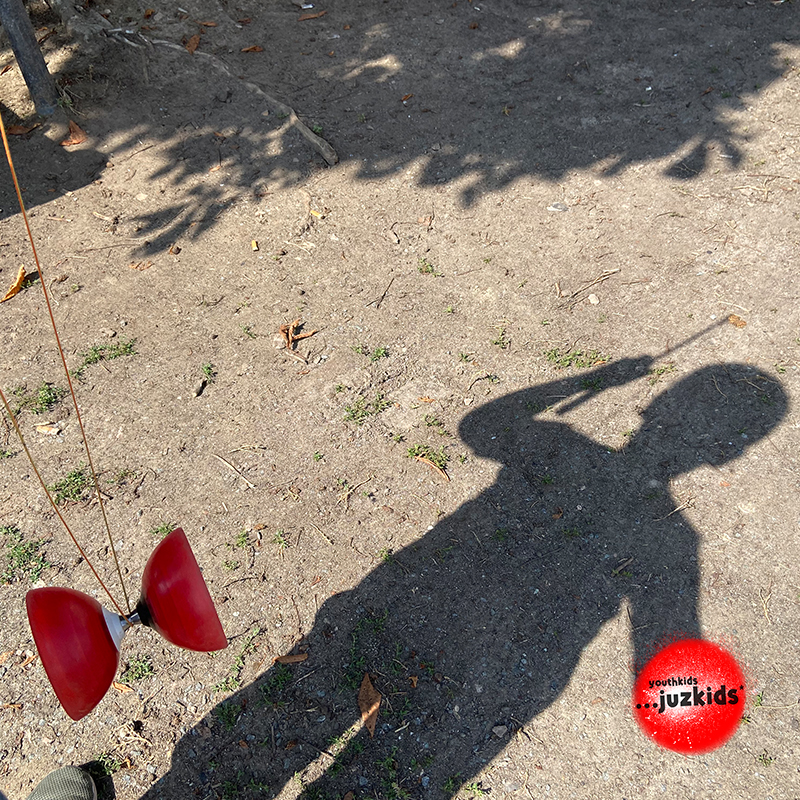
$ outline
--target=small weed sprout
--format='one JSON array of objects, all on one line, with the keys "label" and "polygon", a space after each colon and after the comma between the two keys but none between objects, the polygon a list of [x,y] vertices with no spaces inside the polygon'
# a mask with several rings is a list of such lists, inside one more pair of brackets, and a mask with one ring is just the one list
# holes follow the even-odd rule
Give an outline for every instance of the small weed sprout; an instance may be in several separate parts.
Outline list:
[{"label": "small weed sprout", "polygon": [[150,535],[162,539],[164,538],[176,528],[175,524],[171,522],[163,523],[150,530]]},{"label": "small weed sprout", "polygon": [[0,534],[5,540],[5,562],[0,578],[0,584],[9,584],[21,580],[22,576],[27,576],[32,583],[38,581],[43,571],[52,565],[39,553],[40,547],[44,544],[44,540],[25,541],[20,530],[14,526],[0,527]]},{"label": "small weed sprout", "polygon": [[155,674],[155,670],[150,658],[148,655],[139,655],[129,660],[127,666],[120,679],[121,682],[127,684],[142,680]]},{"label": "small weed sprout", "polygon": [[61,480],[52,485],[47,487],[49,491],[55,495],[54,499],[56,504],[61,504],[66,501],[79,502],[86,499],[91,487],[91,479],[86,473],[87,465],[80,465],[78,468],[70,472]]},{"label": "small weed sprout", "polygon": [[229,702],[218,705],[215,710],[215,715],[222,725],[226,732],[230,732],[234,728],[242,710],[241,706],[235,703]]},{"label": "small weed sprout", "polygon": [[288,539],[286,534],[284,530],[278,530],[273,537],[273,544],[277,545],[280,552],[283,552],[288,546]]},{"label": "small weed sprout", "polygon": [[424,444],[416,444],[408,448],[407,456],[411,458],[421,458],[425,459],[440,469],[444,469],[449,462],[450,458],[445,451],[444,446],[440,447],[438,451],[433,449],[431,446]]},{"label": "small weed sprout", "polygon": [[461,773],[449,777],[442,786],[443,791],[448,794],[455,794],[459,789],[461,785]]},{"label": "small weed sprout", "polygon": [[86,352],[81,355],[82,361],[80,365],[70,373],[72,376],[78,379],[82,379],[85,371],[89,366],[105,361],[112,360],[125,356],[131,356],[136,355],[135,344],[135,339],[123,340],[115,344],[107,344],[95,345]]},{"label": "small weed sprout", "polygon": [[97,779],[101,779],[112,776],[122,768],[124,762],[120,756],[112,752],[108,752],[99,755],[91,762],[88,770],[93,777]]},{"label": "small weed sprout", "polygon": [[231,559],[225,559],[222,564],[223,568],[227,571],[234,571],[238,569],[241,565],[239,561]]},{"label": "small weed sprout", "polygon": [[314,451],[313,458],[315,462],[319,462],[324,459],[324,454],[318,451]]},{"label": "small weed sprout", "polygon": [[378,556],[382,562],[389,564],[394,562],[392,550],[390,548],[384,547],[379,551]]},{"label": "small weed sprout", "polygon": [[371,416],[379,414],[391,405],[391,401],[387,400],[383,393],[377,393],[374,401],[368,403],[364,396],[359,397],[352,405],[345,407],[345,421],[351,421],[360,426]]},{"label": "small weed sprout", "polygon": [[498,347],[503,350],[509,349],[511,343],[510,339],[507,338],[506,333],[506,329],[503,327],[498,327],[498,336],[490,342]]},{"label": "small weed sprout", "polygon": [[230,669],[227,678],[212,687],[213,692],[228,691],[235,691],[241,688],[241,674],[244,668],[245,660],[246,656],[255,649],[254,639],[260,634],[260,627],[255,627],[248,635]]},{"label": "small weed sprout", "polygon": [[253,331],[251,325],[241,325],[241,330],[248,338],[255,339],[257,338],[257,334]]},{"label": "small weed sprout", "polygon": [[418,258],[418,270],[420,274],[427,275],[431,275],[434,277],[441,277],[442,273],[438,272],[433,264],[426,258]]},{"label": "small weed sprout", "polygon": [[565,352],[558,348],[554,348],[545,352],[546,359],[554,366],[559,369],[574,367],[580,369],[591,367],[608,361],[608,357],[595,350],[586,351],[573,349]]},{"label": "small weed sprout", "polygon": [[674,363],[671,362],[651,368],[648,372],[649,378],[649,382],[652,386],[659,382],[662,377],[675,371],[675,367]]},{"label": "small weed sprout", "polygon": [[0,449],[0,460],[11,458],[16,455],[15,451],[8,449]]},{"label": "small weed sprout", "polygon": [[209,384],[215,382],[218,373],[216,368],[213,363],[208,362],[203,364],[201,368],[201,371],[205,379]]},{"label": "small weed sprout", "polygon": [[17,398],[17,404],[13,411],[16,416],[23,410],[27,410],[36,415],[47,413],[67,394],[67,390],[61,387],[43,381],[34,393],[27,394],[24,387],[18,387],[12,391],[13,396]]}]

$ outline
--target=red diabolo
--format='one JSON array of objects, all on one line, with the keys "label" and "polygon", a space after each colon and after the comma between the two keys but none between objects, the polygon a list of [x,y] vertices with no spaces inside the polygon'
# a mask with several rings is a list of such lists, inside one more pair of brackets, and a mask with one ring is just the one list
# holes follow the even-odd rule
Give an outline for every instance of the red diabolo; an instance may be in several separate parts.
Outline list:
[{"label": "red diabolo", "polygon": [[72,719],[78,721],[97,705],[111,686],[118,667],[120,646],[127,628],[139,623],[150,626],[173,644],[195,651],[211,651],[226,648],[227,640],[202,574],[183,530],[175,529],[159,544],[151,555],[144,570],[141,596],[135,612],[126,618],[105,609],[92,597],[72,589],[52,587],[32,590],[26,596],[27,612],[34,639],[47,675],[61,704]]}]

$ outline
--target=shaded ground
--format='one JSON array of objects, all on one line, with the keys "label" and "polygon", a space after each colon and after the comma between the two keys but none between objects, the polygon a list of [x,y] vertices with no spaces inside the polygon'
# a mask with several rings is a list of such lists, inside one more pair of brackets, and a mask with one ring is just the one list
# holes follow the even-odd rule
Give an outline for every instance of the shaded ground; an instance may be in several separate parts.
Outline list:
[{"label": "shaded ground", "polygon": [[[87,142],[67,150],[40,128],[12,141],[70,366],[134,340],[134,353],[87,366],[77,387],[131,594],[161,527],[181,523],[196,550],[232,644],[216,657],[175,651],[144,629],[131,632],[121,654],[131,692],[115,690],[80,724],[66,720],[36,659],[23,609],[36,551],[45,561],[32,580],[95,591],[90,575],[65,541],[7,424],[0,432],[0,520],[7,554],[19,556],[0,593],[6,619],[0,650],[3,696],[0,774],[11,798],[22,797],[49,767],[103,757],[121,798],[237,797],[388,798],[491,794],[510,797],[795,796],[797,788],[798,637],[796,393],[800,327],[796,267],[800,235],[797,17],[791,4],[663,3],[568,5],[506,3],[339,3],[303,12],[289,3],[155,8],[112,4],[109,37],[98,30],[81,50],[51,17],[38,20],[57,32],[42,45]],[[730,744],[708,756],[687,758],[654,749],[638,731],[629,710],[633,662],[667,634],[698,632],[732,646],[751,678],[745,723]],[[3,389],[31,397],[45,381],[63,387],[37,284],[0,306]],[[63,399],[39,416],[30,402],[20,418],[48,482],[55,483],[83,462],[74,414]],[[0,188],[0,286],[31,261],[7,181]],[[357,718],[356,691],[365,670],[384,697],[376,735],[341,736]],[[68,502],[69,517],[110,581],[113,577],[95,505]],[[2,76],[4,120],[25,123],[32,113],[16,67]],[[280,102],[336,149],[340,163],[328,167]],[[277,330],[298,316],[318,332],[287,353]],[[445,456],[449,479],[407,454],[415,445]],[[271,666],[276,655],[308,652],[302,664]],[[195,55],[154,41],[179,44],[200,33]],[[40,422],[61,422],[58,437],[36,431]]]}]

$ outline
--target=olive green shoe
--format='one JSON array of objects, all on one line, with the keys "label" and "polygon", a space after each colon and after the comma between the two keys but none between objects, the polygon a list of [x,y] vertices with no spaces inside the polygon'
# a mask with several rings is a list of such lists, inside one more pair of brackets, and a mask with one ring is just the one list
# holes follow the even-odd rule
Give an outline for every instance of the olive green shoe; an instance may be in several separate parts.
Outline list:
[{"label": "olive green shoe", "polygon": [[97,790],[93,779],[86,771],[74,766],[67,766],[56,770],[47,775],[37,786],[27,800],[97,800]]}]

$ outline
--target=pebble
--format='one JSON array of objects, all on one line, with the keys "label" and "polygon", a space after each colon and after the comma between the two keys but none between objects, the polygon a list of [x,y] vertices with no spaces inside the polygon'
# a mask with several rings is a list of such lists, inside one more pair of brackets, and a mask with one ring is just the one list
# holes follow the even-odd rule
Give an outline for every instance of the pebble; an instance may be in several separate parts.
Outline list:
[{"label": "pebble", "polygon": [[206,379],[203,379],[196,383],[193,389],[193,397],[199,397],[203,392],[206,387],[207,383]]},{"label": "pebble", "polygon": [[598,297],[594,294],[590,294],[588,297],[589,303],[593,305],[598,305],[600,301]]},{"label": "pebble", "polygon": [[505,736],[508,730],[507,726],[503,725],[493,726],[492,731],[494,735],[501,739]]},{"label": "pebble", "polygon": [[547,211],[558,212],[566,212],[570,209],[565,203],[561,202],[554,202],[547,207]]}]

